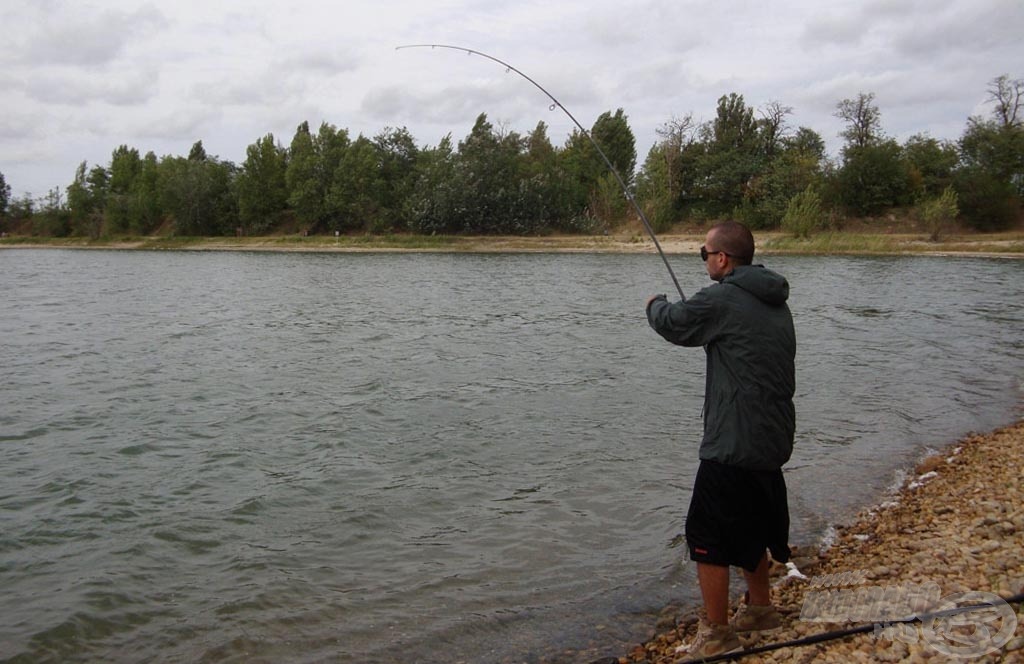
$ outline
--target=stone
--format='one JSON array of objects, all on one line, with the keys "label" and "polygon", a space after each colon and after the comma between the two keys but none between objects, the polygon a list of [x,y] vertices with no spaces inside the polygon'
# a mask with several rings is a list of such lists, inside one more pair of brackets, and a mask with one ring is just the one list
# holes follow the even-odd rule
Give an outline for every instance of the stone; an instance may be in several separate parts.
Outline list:
[{"label": "stone", "polygon": [[[811,578],[863,572],[862,581],[875,586],[938,584],[943,597],[959,592],[980,591],[999,593],[1004,598],[1024,592],[1024,562],[1019,552],[1024,550],[1024,484],[1019,481],[1019,469],[1024,466],[1024,419],[1011,427],[961,441],[955,463],[941,466],[941,477],[915,490],[902,490],[890,499],[889,507],[866,510],[849,525],[836,526],[836,543],[819,554],[819,546],[810,542],[793,551],[817,561]],[[744,658],[741,662],[880,662],[943,662],[949,659],[923,642],[908,644],[877,640],[863,636]],[[787,619],[783,631],[743,641],[745,646],[789,640],[849,625],[802,622],[799,618],[805,594],[816,589],[811,583],[781,584],[784,572],[780,566],[774,566],[772,600]],[[681,658],[672,652],[675,637],[662,634],[648,652],[642,646],[634,662],[665,664]],[[1021,627],[996,658],[978,661],[1024,664],[1024,613],[1018,608]],[[679,617],[680,635],[693,625]],[[801,560],[798,566],[806,574],[807,563]],[[858,541],[856,535],[870,535],[866,541]]]}]

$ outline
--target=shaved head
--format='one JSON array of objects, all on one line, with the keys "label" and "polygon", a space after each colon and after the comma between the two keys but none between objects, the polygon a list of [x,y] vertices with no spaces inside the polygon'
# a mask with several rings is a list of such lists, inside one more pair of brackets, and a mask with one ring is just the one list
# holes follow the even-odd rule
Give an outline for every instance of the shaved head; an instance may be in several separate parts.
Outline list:
[{"label": "shaved head", "polygon": [[753,236],[749,229],[741,223],[731,220],[718,223],[711,228],[711,233],[718,250],[723,251],[735,259],[736,263],[742,265],[750,265],[753,259],[755,248]]}]

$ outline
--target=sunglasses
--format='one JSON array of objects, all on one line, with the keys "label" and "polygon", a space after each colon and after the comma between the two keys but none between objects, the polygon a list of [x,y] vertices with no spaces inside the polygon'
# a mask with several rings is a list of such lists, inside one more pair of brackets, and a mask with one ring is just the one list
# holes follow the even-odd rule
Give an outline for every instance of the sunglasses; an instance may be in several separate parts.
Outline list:
[{"label": "sunglasses", "polygon": [[703,261],[707,261],[708,256],[716,254],[724,254],[727,256],[732,256],[726,252],[722,251],[708,251],[705,246],[700,246],[700,256]]}]

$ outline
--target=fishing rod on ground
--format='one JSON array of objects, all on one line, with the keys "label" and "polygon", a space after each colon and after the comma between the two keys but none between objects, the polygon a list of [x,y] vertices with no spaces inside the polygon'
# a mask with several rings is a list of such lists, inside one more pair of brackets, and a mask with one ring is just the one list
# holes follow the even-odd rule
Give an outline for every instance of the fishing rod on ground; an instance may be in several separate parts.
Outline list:
[{"label": "fishing rod on ground", "polygon": [[[738,651],[709,656],[704,658],[675,660],[677,664],[711,664],[715,662],[736,661],[748,656],[760,654],[785,648],[797,647],[817,644],[861,634],[872,633],[878,629],[879,623],[872,623],[849,628],[834,630],[792,640],[771,643]],[[1012,597],[1001,599],[996,603],[988,602],[972,605],[961,606],[916,616],[886,621],[887,625],[921,623],[938,618],[943,618],[977,610],[989,609],[999,605],[1011,605],[1024,603],[1024,594],[1018,594]],[[619,658],[609,658],[594,660],[591,664],[614,664]]]},{"label": "fishing rod on ground", "polygon": [[440,44],[410,44],[396,47],[396,50],[417,48],[446,49],[460,51],[470,55],[477,55],[492,61],[505,67],[507,72],[514,72],[532,84],[549,98],[554,103],[549,109],[560,108],[589,140],[617,181],[627,199],[637,213],[668,271],[681,299],[686,299],[679,283],[659,242],[649,221],[627,186],[625,182],[594,138],[554,96],[532,78],[510,64],[490,55],[470,48],[452,45]]}]

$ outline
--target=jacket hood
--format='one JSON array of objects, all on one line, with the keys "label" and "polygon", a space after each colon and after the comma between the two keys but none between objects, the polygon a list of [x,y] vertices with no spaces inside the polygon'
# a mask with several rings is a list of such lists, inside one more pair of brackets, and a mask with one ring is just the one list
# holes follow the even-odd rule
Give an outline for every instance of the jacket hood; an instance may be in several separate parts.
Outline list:
[{"label": "jacket hood", "polygon": [[723,278],[722,283],[735,285],[750,293],[767,304],[776,306],[784,303],[788,300],[789,292],[789,285],[787,280],[781,275],[766,268],[762,265],[737,266],[733,272]]}]

